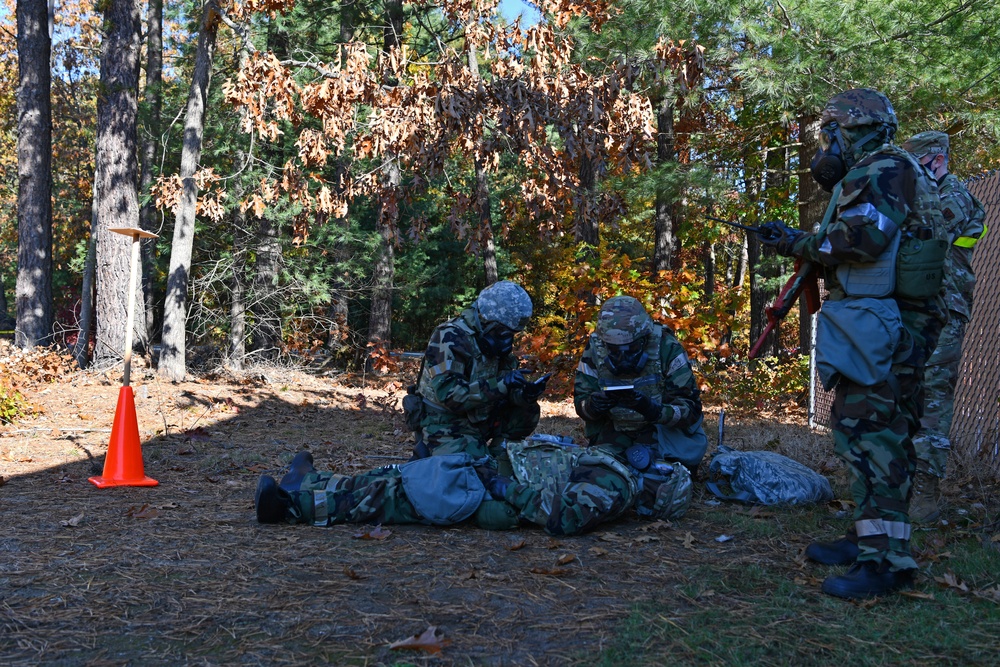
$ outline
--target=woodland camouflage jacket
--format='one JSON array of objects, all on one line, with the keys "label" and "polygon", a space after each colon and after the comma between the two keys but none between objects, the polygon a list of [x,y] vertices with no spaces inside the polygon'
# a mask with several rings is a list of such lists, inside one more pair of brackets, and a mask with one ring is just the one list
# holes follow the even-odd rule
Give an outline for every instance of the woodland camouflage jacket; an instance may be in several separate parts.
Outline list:
[{"label": "woodland camouflage jacket", "polygon": [[[896,228],[905,232],[922,227],[933,229],[936,236],[943,231],[943,220],[939,205],[937,185],[927,172],[910,154],[891,144],[886,144],[859,161],[845,176],[833,219],[822,236],[817,233],[807,234],[796,242],[793,254],[823,266],[832,267],[842,263],[870,263],[878,259],[893,238]],[[900,299],[900,306],[932,312],[945,318],[943,300],[937,299],[914,301]],[[833,271],[826,271],[825,284],[831,299],[838,300],[846,296]]]},{"label": "woodland camouflage jacket", "polygon": [[481,351],[476,341],[478,318],[472,309],[465,309],[461,315],[438,326],[433,333],[425,353],[424,367],[418,383],[418,393],[423,397],[428,410],[451,413],[457,417],[476,424],[486,421],[491,411],[503,397],[498,390],[498,376],[504,371],[518,367],[518,359],[512,355],[507,355],[500,359],[486,357]]}]

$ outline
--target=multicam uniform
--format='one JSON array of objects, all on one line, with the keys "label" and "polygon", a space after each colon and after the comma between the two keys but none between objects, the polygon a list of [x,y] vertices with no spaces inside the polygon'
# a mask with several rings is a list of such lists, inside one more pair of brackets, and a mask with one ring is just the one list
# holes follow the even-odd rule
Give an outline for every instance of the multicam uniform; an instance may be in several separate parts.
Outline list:
[{"label": "multicam uniform", "polygon": [[[894,358],[889,379],[873,386],[864,386],[843,377],[838,381],[831,419],[836,453],[848,464],[851,474],[851,492],[856,504],[854,519],[861,551],[857,561],[889,562],[892,571],[916,569],[909,546],[911,528],[908,516],[908,500],[916,459],[911,438],[917,430],[922,409],[922,385],[924,368],[947,316],[940,295],[921,299],[900,297],[897,291],[893,296],[899,307],[903,325],[914,343],[904,358]],[[795,242],[791,253],[824,267],[829,301],[843,300],[848,296],[834,269],[842,263],[874,263],[889,246],[897,227],[904,238],[912,238],[920,230],[935,239],[943,226],[937,204],[937,186],[920,164],[904,151],[887,143],[856,163],[843,179],[834,214],[824,234],[805,234]],[[850,101],[850,91],[839,96],[841,102]]]},{"label": "multicam uniform", "polygon": [[927,364],[925,375],[925,399],[920,431],[914,439],[919,471],[943,478],[951,445],[948,436],[953,416],[955,391],[957,384],[964,337],[971,314],[975,277],[971,264],[973,248],[986,231],[985,212],[981,203],[972,196],[955,175],[948,173],[939,183],[941,208],[951,244],[945,264],[945,299],[950,317]]},{"label": "multicam uniform", "polygon": [[[602,447],[623,461],[625,451],[635,443],[652,444],[656,441],[656,425],[680,428],[686,427],[696,422],[701,413],[701,404],[693,373],[685,351],[669,328],[654,323],[647,340],[645,352],[649,359],[638,373],[627,375],[614,375],[606,362],[608,355],[607,346],[596,333],[590,336],[576,371],[574,390],[574,401],[577,412],[585,422],[585,433],[591,445]],[[594,417],[587,409],[587,402],[591,395],[607,387],[624,383],[633,385],[636,390],[660,402],[662,407],[658,420],[650,421],[634,410],[617,405],[605,416]]]},{"label": "multicam uniform", "polygon": [[[510,354],[492,359],[481,352],[476,336],[483,329],[475,308],[468,308],[458,317],[437,326],[426,349],[423,371],[418,382],[418,392],[424,401],[425,413],[421,423],[424,441],[435,455],[465,452],[476,458],[490,454],[489,442],[495,438],[520,439],[531,433],[537,425],[541,412],[536,401],[527,400],[519,390],[506,391],[500,378],[505,371],[518,368],[518,359]],[[494,445],[492,455],[497,456],[501,451]]]}]

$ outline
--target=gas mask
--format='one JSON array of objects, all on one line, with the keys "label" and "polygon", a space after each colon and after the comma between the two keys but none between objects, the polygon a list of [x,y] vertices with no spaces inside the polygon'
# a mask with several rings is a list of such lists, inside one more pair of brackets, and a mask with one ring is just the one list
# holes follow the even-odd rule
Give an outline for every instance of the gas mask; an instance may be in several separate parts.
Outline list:
[{"label": "gas mask", "polygon": [[810,171],[815,181],[827,192],[831,192],[853,166],[867,143],[880,135],[885,134],[885,140],[891,140],[893,133],[892,128],[883,125],[877,127],[856,141],[851,141],[844,133],[836,121],[831,121],[820,129],[818,138],[819,148],[811,160]]},{"label": "gas mask", "polygon": [[845,157],[848,149],[838,123],[832,121],[820,129],[818,138],[819,144],[819,149],[812,158],[810,165],[810,171],[815,181],[827,192],[832,192],[833,188],[846,176],[849,166]]},{"label": "gas mask", "polygon": [[504,325],[498,322],[489,322],[478,337],[478,341],[480,349],[485,356],[492,358],[499,358],[512,353],[515,331]]},{"label": "gas mask", "polygon": [[605,361],[610,371],[615,375],[629,375],[639,373],[648,361],[648,355],[645,350],[647,336],[642,336],[626,344],[614,344],[606,343],[608,350],[608,355]]}]

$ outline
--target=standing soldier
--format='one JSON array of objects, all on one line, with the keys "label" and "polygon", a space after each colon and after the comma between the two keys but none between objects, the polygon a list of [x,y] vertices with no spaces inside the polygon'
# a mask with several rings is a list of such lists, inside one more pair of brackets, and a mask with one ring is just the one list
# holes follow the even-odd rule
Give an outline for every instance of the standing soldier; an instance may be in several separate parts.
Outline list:
[{"label": "standing soldier", "polygon": [[945,267],[945,298],[950,317],[928,362],[925,374],[925,400],[920,432],[913,438],[918,461],[910,510],[911,521],[918,523],[934,522],[941,515],[938,504],[940,479],[944,477],[951,444],[948,436],[953,415],[954,399],[965,333],[971,314],[975,278],[971,263],[974,246],[986,232],[985,211],[982,205],[948,169],[950,152],[948,134],[931,131],[916,134],[901,146],[915,156],[931,173],[938,182],[942,212],[948,232],[950,245]]},{"label": "standing soldier", "polygon": [[523,330],[532,314],[532,303],[524,289],[511,281],[500,281],[482,290],[475,302],[457,317],[438,326],[429,340],[415,392],[422,399],[418,426],[426,451],[417,453],[435,455],[465,453],[475,458],[502,455],[501,439],[523,439],[534,430],[541,416],[537,400],[545,388],[545,381],[531,383],[527,382],[512,351],[515,334]]},{"label": "standing soldier", "polygon": [[617,296],[607,300],[598,313],[594,332],[589,339],[577,368],[574,389],[574,401],[577,413],[585,421],[585,433],[591,445],[602,449],[639,470],[657,459],[682,463],[692,471],[696,470],[707,448],[707,439],[701,426],[701,403],[694,376],[685,351],[670,329],[655,323],[638,300],[629,296]]},{"label": "standing soldier", "polygon": [[826,388],[837,387],[831,417],[835,451],[849,467],[851,492],[855,503],[854,530],[841,540],[808,545],[806,557],[825,564],[852,564],[845,574],[826,577],[821,590],[842,598],[863,598],[883,595],[911,585],[917,565],[910,552],[909,500],[916,461],[912,438],[919,428],[924,368],[947,316],[940,293],[946,243],[936,183],[911,155],[891,143],[898,123],[889,99],[872,89],[853,89],[834,96],[821,113],[819,149],[811,164],[812,176],[833,196],[817,232],[808,234],[778,222],[765,223],[760,230],[761,242],[775,247],[781,255],[799,257],[822,269],[829,294],[817,320],[817,363]]}]

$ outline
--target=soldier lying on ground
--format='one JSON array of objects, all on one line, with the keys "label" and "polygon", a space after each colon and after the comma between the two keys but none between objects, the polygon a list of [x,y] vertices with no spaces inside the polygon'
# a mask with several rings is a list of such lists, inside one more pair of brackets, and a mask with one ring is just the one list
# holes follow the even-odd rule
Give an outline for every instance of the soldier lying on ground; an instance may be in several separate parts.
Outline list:
[{"label": "soldier lying on ground", "polygon": [[345,523],[454,525],[471,517],[479,527],[496,530],[516,528],[522,520],[542,526],[550,535],[578,535],[635,508],[642,517],[668,519],[681,517],[690,504],[691,482],[687,469],[657,461],[641,473],[599,450],[575,446],[553,436],[535,436],[527,440],[505,443],[515,475],[512,479],[499,475],[489,457],[474,459],[465,453],[430,457],[349,477],[315,470],[310,452],[298,453],[280,484],[271,476],[262,476],[255,494],[256,517],[260,523],[307,523],[323,526]]},{"label": "soldier lying on ground", "polygon": [[515,334],[523,330],[532,314],[532,303],[524,289],[510,281],[500,281],[482,290],[474,303],[457,317],[438,326],[429,341],[416,385],[404,402],[408,423],[418,435],[415,458],[433,455],[465,453],[475,458],[501,453],[498,445],[490,453],[490,443],[527,437],[539,423],[540,411],[537,402],[545,387],[545,380],[529,383],[518,367],[518,358],[511,353]]},{"label": "soldier lying on ground", "polygon": [[618,296],[607,300],[598,313],[594,333],[590,336],[576,372],[574,399],[577,413],[585,422],[585,432],[592,446],[599,447],[640,469],[651,459],[679,461],[694,472],[707,449],[707,440],[701,425],[701,400],[686,353],[669,328],[654,323],[639,301],[629,296]]}]

